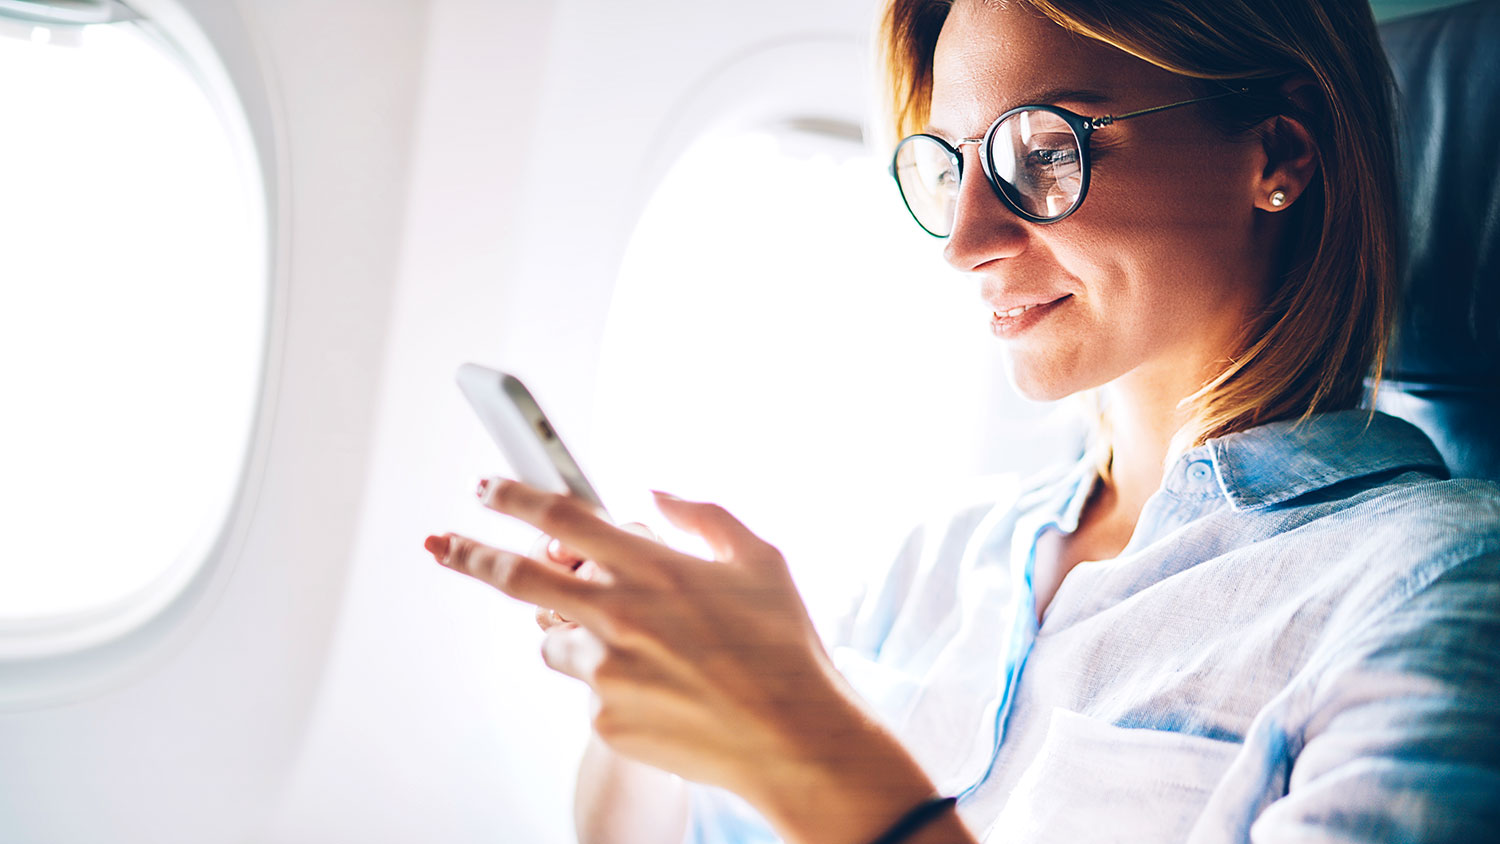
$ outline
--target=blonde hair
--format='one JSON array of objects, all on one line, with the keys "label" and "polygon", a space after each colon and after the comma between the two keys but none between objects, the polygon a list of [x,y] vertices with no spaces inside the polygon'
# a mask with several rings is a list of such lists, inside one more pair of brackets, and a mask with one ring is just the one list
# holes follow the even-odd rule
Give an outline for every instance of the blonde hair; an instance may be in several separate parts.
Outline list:
[{"label": "blonde hair", "polygon": [[[1179,436],[1193,445],[1267,422],[1358,406],[1369,374],[1378,383],[1393,315],[1396,265],[1395,152],[1391,74],[1377,36],[1368,0],[1137,0],[1128,4],[1103,0],[1011,0],[1032,7],[1066,29],[1104,43],[1188,79],[1206,94],[1222,90],[1225,82],[1250,89],[1248,94],[1209,102],[1207,113],[1228,135],[1251,131],[1269,117],[1284,115],[1303,123],[1319,145],[1319,177],[1286,213],[1290,218],[1279,264],[1279,275],[1265,308],[1224,370],[1187,399],[1193,419]],[[880,21],[879,41],[884,65],[885,100],[895,138],[916,132],[927,122],[932,90],[933,51],[953,0],[888,0]],[[1318,108],[1301,109],[1282,89],[1288,79],[1309,79],[1318,93]]]}]

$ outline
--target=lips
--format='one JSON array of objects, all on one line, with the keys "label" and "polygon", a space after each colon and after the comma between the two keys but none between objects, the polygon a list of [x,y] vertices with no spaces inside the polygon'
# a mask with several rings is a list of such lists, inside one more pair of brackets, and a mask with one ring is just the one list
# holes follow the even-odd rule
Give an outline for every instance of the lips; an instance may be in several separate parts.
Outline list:
[{"label": "lips", "polygon": [[1019,306],[1005,311],[994,311],[994,315],[998,318],[1005,317],[1017,317],[1029,310],[1038,306],[1042,303]]},{"label": "lips", "polygon": [[1042,302],[1002,303],[1008,306],[1002,311],[997,308],[993,313],[991,324],[993,333],[998,337],[1004,339],[1011,339],[1019,336],[1050,316],[1069,302],[1073,296],[1070,294],[1054,299]]},{"label": "lips", "polygon": [[1063,299],[1067,298],[1072,294],[1066,294],[1059,297],[1046,298],[1032,297],[1010,297],[1000,300],[989,300],[995,319],[1013,318],[1018,317],[1030,310],[1059,302]]}]

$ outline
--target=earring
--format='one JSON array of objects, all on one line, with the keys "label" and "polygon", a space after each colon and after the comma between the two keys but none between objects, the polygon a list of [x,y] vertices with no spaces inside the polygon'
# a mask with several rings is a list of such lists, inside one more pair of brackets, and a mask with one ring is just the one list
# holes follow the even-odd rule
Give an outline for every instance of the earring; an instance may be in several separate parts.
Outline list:
[{"label": "earring", "polygon": [[1278,189],[1271,194],[1269,198],[1270,204],[1274,207],[1280,207],[1284,205],[1287,197],[1285,191]]}]

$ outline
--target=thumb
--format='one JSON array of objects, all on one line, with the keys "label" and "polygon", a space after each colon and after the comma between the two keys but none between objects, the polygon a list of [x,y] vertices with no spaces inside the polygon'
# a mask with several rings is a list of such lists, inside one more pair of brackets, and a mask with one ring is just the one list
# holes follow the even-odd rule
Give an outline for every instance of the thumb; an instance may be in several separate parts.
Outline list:
[{"label": "thumb", "polygon": [[708,545],[717,562],[742,562],[753,557],[758,552],[770,549],[769,545],[753,533],[721,506],[710,503],[687,501],[667,493],[652,490],[658,508],[667,519],[678,528],[701,537]]}]

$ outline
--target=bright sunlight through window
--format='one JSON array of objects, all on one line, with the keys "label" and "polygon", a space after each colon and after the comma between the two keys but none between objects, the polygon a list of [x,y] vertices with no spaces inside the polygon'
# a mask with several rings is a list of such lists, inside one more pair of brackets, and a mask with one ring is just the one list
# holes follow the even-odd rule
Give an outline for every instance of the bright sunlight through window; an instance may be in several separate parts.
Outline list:
[{"label": "bright sunlight through window", "polygon": [[[816,616],[836,612],[854,587],[885,565],[914,521],[987,472],[1033,470],[1057,453],[1056,426],[1036,421],[1054,410],[1020,403],[1005,385],[999,354],[976,283],[944,265],[941,244],[911,222],[881,161],[857,144],[790,128],[705,137],[684,154],[653,196],[627,250],[606,331],[592,451],[607,501],[631,500],[648,487],[718,501],[784,552]],[[660,526],[662,518],[644,506],[626,513],[614,513]]]},{"label": "bright sunlight through window", "polygon": [[267,290],[263,201],[244,138],[177,54],[135,24],[50,28],[0,19],[0,156],[6,174],[0,196],[0,391],[6,405],[0,423],[0,623],[23,623],[109,609],[151,590],[184,581],[203,560],[223,525],[243,461],[261,370]]}]

